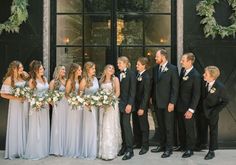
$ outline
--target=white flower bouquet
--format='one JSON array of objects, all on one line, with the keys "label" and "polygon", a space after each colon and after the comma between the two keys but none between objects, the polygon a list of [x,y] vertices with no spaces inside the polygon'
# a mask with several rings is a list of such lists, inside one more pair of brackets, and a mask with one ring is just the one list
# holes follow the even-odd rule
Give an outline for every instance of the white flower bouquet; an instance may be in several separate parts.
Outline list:
[{"label": "white flower bouquet", "polygon": [[113,106],[113,108],[118,101],[118,99],[115,95],[114,91],[110,90],[108,90],[100,89],[96,94],[98,98],[99,96],[99,101],[97,105],[98,106],[105,107],[103,108],[107,109],[107,107]]},{"label": "white flower bouquet", "polygon": [[52,91],[48,91],[45,95],[46,99],[48,103],[52,103],[55,104],[63,98],[64,94],[64,92],[57,90],[50,90]]},{"label": "white flower bouquet", "polygon": [[32,90],[28,87],[19,87],[15,86],[17,87],[12,87],[11,92],[12,95],[19,98],[27,98],[27,99],[31,97],[32,93]]},{"label": "white flower bouquet", "polygon": [[76,109],[78,106],[83,105],[85,100],[84,99],[84,98],[78,95],[74,92],[73,92],[69,94],[68,101],[69,105],[72,106],[72,109]]},{"label": "white flower bouquet", "polygon": [[47,101],[47,97],[46,99],[45,95],[41,96],[39,96],[35,94],[33,94],[29,99],[30,105],[32,108],[32,110],[38,111],[42,110],[40,109],[42,108],[48,103]]}]

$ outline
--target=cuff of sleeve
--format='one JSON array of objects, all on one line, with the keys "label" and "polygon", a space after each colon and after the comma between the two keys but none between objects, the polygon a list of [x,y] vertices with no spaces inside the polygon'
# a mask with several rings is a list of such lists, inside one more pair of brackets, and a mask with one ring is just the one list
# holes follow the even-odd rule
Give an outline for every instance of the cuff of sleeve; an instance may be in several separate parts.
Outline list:
[{"label": "cuff of sleeve", "polygon": [[192,109],[190,108],[187,110],[190,111],[192,113],[196,112]]}]

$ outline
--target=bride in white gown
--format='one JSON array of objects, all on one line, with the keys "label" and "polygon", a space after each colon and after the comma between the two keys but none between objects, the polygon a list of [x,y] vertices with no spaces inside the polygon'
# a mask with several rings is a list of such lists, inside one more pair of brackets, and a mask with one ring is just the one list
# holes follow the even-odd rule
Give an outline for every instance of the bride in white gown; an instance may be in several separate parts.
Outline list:
[{"label": "bride in white gown", "polygon": [[[99,110],[99,150],[98,157],[105,160],[110,160],[116,158],[119,151],[121,147],[122,140],[121,139],[121,132],[119,115],[118,102],[117,102],[114,107],[112,106],[105,108],[107,109],[101,108]],[[100,80],[100,88],[107,90],[113,90],[116,96],[118,97],[120,93],[120,86],[118,78],[114,76],[114,67],[111,65],[107,65],[104,70],[104,71]]]}]

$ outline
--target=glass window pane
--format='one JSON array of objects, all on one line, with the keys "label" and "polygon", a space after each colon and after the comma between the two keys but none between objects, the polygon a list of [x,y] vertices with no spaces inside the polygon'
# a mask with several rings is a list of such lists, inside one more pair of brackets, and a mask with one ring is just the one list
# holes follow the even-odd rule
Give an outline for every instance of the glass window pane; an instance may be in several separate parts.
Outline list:
[{"label": "glass window pane", "polygon": [[119,15],[117,21],[117,45],[142,45],[143,43],[143,20],[141,15],[137,16],[123,15]]},{"label": "glass window pane", "polygon": [[131,11],[136,12],[145,10],[144,9],[143,0],[118,0],[117,3],[118,6],[117,7],[119,12],[126,12]]},{"label": "glass window pane", "polygon": [[112,1],[110,0],[85,0],[85,12],[103,12],[110,11],[112,6]]},{"label": "glass window pane", "polygon": [[81,12],[82,10],[82,4],[83,6],[82,0],[57,0],[57,13],[74,13]]},{"label": "glass window pane", "polygon": [[160,13],[170,13],[171,11],[171,0],[144,0],[145,4],[145,12]]},{"label": "glass window pane", "polygon": [[[158,49],[160,49],[160,47],[151,47],[146,47],[145,50],[145,56],[149,59],[151,66],[154,66],[156,64],[155,60],[155,56]],[[162,48],[166,49],[167,52],[169,56],[168,62],[169,61],[171,60],[171,48],[169,47],[161,47]]]},{"label": "glass window pane", "polygon": [[82,64],[82,48],[80,47],[57,47],[56,54],[57,65],[64,64],[62,65],[68,66],[72,63],[74,62],[77,63]]},{"label": "glass window pane", "polygon": [[85,44],[91,44],[95,45],[100,44],[110,45],[111,28],[110,27],[110,16],[85,16],[85,21],[84,25],[85,35],[84,34],[85,40]]},{"label": "glass window pane", "polygon": [[57,45],[78,45],[82,44],[82,16],[80,15],[58,15],[57,18]]},{"label": "glass window pane", "polygon": [[136,70],[136,64],[138,57],[143,56],[143,48],[141,47],[119,47],[119,56],[124,56],[128,57],[131,63],[131,68],[135,70]]},{"label": "glass window pane", "polygon": [[145,19],[145,44],[148,45],[170,45],[171,43],[171,19],[170,15],[147,15]]},{"label": "glass window pane", "polygon": [[95,63],[96,65],[96,73],[98,77],[100,77],[106,64],[107,58],[109,58],[110,54],[110,47],[85,47],[84,54],[85,62],[87,61],[91,61]]}]

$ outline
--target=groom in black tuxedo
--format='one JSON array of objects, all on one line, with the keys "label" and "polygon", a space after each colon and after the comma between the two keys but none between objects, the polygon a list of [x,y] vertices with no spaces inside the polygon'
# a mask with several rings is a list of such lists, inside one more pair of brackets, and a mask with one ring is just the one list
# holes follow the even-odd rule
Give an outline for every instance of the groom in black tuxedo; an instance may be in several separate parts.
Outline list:
[{"label": "groom in black tuxedo", "polygon": [[135,97],[136,89],[136,77],[135,73],[131,70],[129,69],[130,65],[130,63],[127,57],[123,56],[122,56],[118,58],[118,67],[120,71],[118,75],[120,82],[120,94],[119,99],[120,97],[119,104],[120,116],[122,136],[123,144],[122,142],[122,147],[118,154],[118,156],[120,156],[124,155],[122,159],[123,160],[127,160],[132,158],[134,154],[133,151],[133,138],[131,126],[130,121],[131,112],[134,110]]},{"label": "groom in black tuxedo", "polygon": [[156,111],[158,124],[160,129],[160,144],[161,145],[156,148],[151,150],[151,152],[159,152],[164,151],[164,152],[161,157],[164,158],[169,157],[172,153],[174,130],[174,111],[175,105],[177,101],[179,84],[178,72],[177,67],[171,64],[167,61],[168,57],[167,51],[163,49],[157,51],[155,59],[157,64],[153,69],[153,78],[152,93],[152,101]]},{"label": "groom in black tuxedo", "polygon": [[182,156],[184,159],[193,155],[193,150],[195,146],[196,141],[195,126],[195,118],[194,114],[197,109],[197,105],[198,105],[201,93],[201,77],[199,73],[193,66],[195,59],[195,57],[193,53],[186,53],[181,57],[181,61],[180,62],[182,66],[180,76],[179,95],[176,108],[177,112],[178,123],[179,131],[179,137],[181,149],[186,150]]}]

